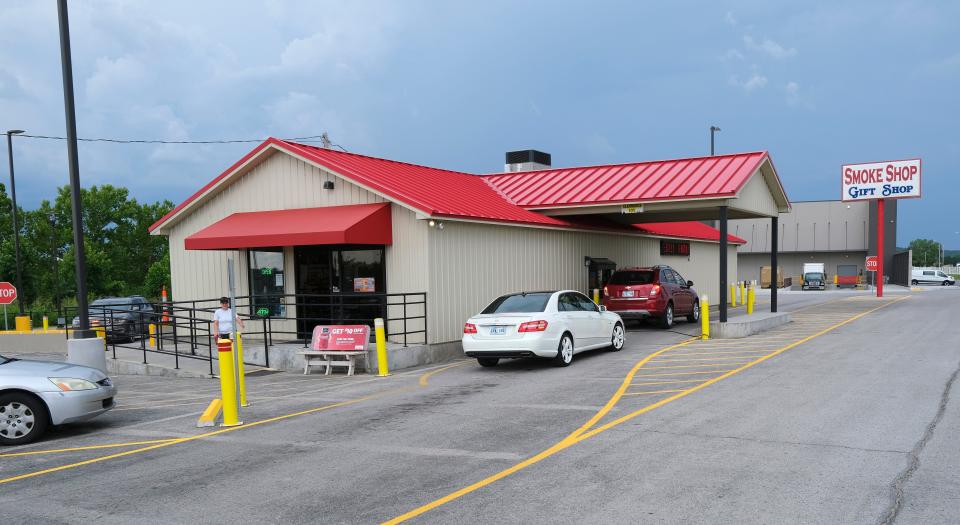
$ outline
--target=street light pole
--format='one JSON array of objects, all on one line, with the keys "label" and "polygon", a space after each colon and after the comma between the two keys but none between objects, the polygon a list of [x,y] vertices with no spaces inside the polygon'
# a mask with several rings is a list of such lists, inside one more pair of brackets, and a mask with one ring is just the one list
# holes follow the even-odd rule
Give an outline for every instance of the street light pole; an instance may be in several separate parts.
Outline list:
[{"label": "street light pole", "polygon": [[710,127],[710,155],[713,156],[715,155],[715,133],[722,130],[719,127],[712,125]]},{"label": "street light pole", "polygon": [[71,191],[73,237],[75,254],[76,282],[76,289],[79,326],[74,332],[74,339],[91,339],[97,337],[90,329],[88,308],[87,285],[81,195],[80,187],[74,94],[67,0],[57,0],[58,15],[66,125],[70,187]]},{"label": "street light pole", "polygon": [[7,138],[10,180],[10,184],[12,205],[12,220],[14,232],[15,258],[16,284],[18,292],[18,302],[20,315],[24,315],[25,291],[23,287],[20,247],[20,229],[18,223],[18,214],[16,198],[14,166],[12,142],[12,136],[18,134],[24,133],[24,130],[9,130],[6,132]]}]

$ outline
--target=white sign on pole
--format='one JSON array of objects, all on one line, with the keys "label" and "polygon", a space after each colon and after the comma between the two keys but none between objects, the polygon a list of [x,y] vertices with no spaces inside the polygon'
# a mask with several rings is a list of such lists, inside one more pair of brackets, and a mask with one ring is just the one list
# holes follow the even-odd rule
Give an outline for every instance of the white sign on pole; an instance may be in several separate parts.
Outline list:
[{"label": "white sign on pole", "polygon": [[842,166],[842,196],[841,200],[846,202],[892,198],[916,198],[921,197],[921,159],[916,159],[901,160],[847,165]]}]

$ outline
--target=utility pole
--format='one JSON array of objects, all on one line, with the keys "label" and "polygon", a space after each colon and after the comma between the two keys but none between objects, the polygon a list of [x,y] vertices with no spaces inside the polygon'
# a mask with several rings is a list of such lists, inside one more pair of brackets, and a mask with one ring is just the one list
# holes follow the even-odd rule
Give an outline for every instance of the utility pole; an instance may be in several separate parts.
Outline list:
[{"label": "utility pole", "polygon": [[21,317],[25,315],[24,304],[26,301],[26,295],[22,279],[22,271],[20,247],[20,228],[18,222],[18,213],[16,197],[12,136],[18,134],[24,133],[24,130],[8,130],[6,133],[7,137],[10,181],[10,185],[12,204],[12,222],[14,233],[15,261],[16,287],[17,287],[19,296],[17,300]]}]

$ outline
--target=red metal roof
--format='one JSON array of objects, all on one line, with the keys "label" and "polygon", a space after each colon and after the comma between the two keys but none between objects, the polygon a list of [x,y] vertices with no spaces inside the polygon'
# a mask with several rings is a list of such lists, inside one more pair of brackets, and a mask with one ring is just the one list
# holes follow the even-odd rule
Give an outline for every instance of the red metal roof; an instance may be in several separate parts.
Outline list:
[{"label": "red metal roof", "polygon": [[287,246],[338,244],[392,245],[392,235],[390,203],[371,204],[235,213],[184,239],[185,248],[189,250],[209,250]]},{"label": "red metal roof", "polygon": [[[694,221],[688,222],[675,222],[653,223],[635,224],[634,227],[644,233],[652,235],[688,239],[695,239],[719,242],[720,238],[720,233],[717,229],[703,223]],[[735,244],[746,244],[746,240],[732,234],[728,234],[728,241]]]},{"label": "red metal roof", "polygon": [[526,208],[538,208],[663,200],[689,199],[735,195],[743,186],[767,156],[766,151],[737,154],[601,166],[566,168],[488,175],[483,178],[517,205]]},{"label": "red metal roof", "polygon": [[502,196],[481,177],[465,173],[422,166],[278,140],[272,138],[280,148],[319,164],[368,188],[397,200],[432,216],[445,216],[555,226],[564,226],[563,221],[532,212],[516,206]]},{"label": "red metal roof", "polygon": [[[701,223],[665,223],[625,226],[607,221],[590,220],[585,216],[560,218],[547,216],[524,208],[542,206],[550,200],[550,205],[570,205],[702,197],[735,194],[768,154],[761,152],[690,159],[591,167],[573,168],[481,176],[337,151],[271,138],[261,144],[150,227],[153,231],[266,148],[272,146],[326,168],[358,184],[433,217],[448,217],[573,229],[587,229],[719,241],[719,232]],[[216,224],[186,239],[192,246],[211,246],[213,242],[197,236],[213,228]],[[283,216],[263,212],[249,217],[252,222],[277,219],[280,231]],[[277,246],[276,234],[269,243],[257,246]],[[310,232],[287,232],[295,237]],[[731,242],[746,242],[730,235]],[[234,214],[242,217],[245,225],[248,214]],[[232,226],[240,222],[232,222],[223,226]]]}]

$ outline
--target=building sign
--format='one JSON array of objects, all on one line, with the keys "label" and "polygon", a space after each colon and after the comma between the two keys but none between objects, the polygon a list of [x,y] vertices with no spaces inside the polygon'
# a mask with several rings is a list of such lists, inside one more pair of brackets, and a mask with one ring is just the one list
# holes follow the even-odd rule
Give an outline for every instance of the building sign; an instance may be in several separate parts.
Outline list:
[{"label": "building sign", "polygon": [[876,272],[878,269],[878,256],[866,256],[865,267],[866,271]]},{"label": "building sign", "polygon": [[625,205],[621,206],[621,214],[635,214],[643,212],[643,205],[641,204],[639,205]]},{"label": "building sign", "polygon": [[354,278],[353,283],[354,288],[354,292],[359,292],[370,293],[375,292],[375,278],[371,277],[364,278]]},{"label": "building sign", "polygon": [[686,241],[678,241],[661,239],[660,244],[660,256],[690,256],[690,243]]},{"label": "building sign", "polygon": [[369,340],[370,327],[365,325],[342,325],[324,326],[320,325],[314,328],[312,336],[311,350],[346,351],[365,351]]},{"label": "building sign", "polygon": [[842,166],[842,201],[855,201],[892,198],[916,198],[921,196],[921,159],[916,159],[846,165]]}]

